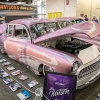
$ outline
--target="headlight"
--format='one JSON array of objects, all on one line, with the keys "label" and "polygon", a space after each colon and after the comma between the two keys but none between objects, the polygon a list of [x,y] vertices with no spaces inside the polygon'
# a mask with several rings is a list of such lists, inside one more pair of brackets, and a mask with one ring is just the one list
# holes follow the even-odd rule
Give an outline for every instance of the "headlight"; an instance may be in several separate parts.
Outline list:
[{"label": "headlight", "polygon": [[74,72],[79,68],[79,64],[80,63],[76,62],[73,64],[72,71]]}]

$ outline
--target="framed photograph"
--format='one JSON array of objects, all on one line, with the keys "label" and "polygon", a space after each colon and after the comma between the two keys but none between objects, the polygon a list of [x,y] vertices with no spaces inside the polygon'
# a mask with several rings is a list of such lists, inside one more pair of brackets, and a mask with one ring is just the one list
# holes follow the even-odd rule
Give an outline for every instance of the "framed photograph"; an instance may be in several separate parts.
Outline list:
[{"label": "framed photograph", "polygon": [[29,78],[25,75],[23,74],[22,74],[18,76],[19,79],[24,81],[25,80]]},{"label": "framed photograph", "polygon": [[12,91],[16,91],[20,89],[21,89],[21,85],[18,83],[16,83],[9,86],[9,87]]},{"label": "framed photograph", "polygon": [[5,62],[6,62],[6,59],[0,59],[0,63]]},{"label": "framed photograph", "polygon": [[8,73],[4,71],[5,72],[1,72],[0,74],[0,77],[3,78],[8,76]]},{"label": "framed photograph", "polygon": [[8,69],[7,70],[11,71],[15,70],[15,67],[11,66],[10,66],[6,68]]},{"label": "framed photograph", "polygon": [[17,96],[18,96],[20,100],[26,100],[25,94],[24,96],[22,93],[18,93]]},{"label": "framed photograph", "polygon": [[25,94],[26,99],[32,96],[31,95],[27,90],[22,90],[21,92],[24,96]]},{"label": "framed photograph", "polygon": [[39,84],[40,83],[35,80],[34,80],[32,81],[28,83],[27,82],[28,87],[32,88],[33,87]]},{"label": "framed photograph", "polygon": [[[52,72],[46,72],[46,73],[44,81],[44,88],[43,92],[46,97],[50,100],[75,100],[76,85],[77,80],[77,76],[75,75],[64,74]],[[43,100],[46,100],[45,96],[44,98],[43,96]]]},{"label": "framed photograph", "polygon": [[31,97],[31,94],[26,90],[24,90],[17,94],[17,95],[20,99],[21,100],[26,100]]},{"label": "framed photograph", "polygon": [[6,62],[1,65],[3,66],[7,66],[11,64],[10,62]]},{"label": "framed photograph", "polygon": [[7,84],[14,82],[14,79],[12,77],[8,76],[4,78],[3,77],[3,81]]},{"label": "framed photograph", "polygon": [[17,70],[11,73],[14,77],[15,76],[18,75],[22,73],[20,70]]}]

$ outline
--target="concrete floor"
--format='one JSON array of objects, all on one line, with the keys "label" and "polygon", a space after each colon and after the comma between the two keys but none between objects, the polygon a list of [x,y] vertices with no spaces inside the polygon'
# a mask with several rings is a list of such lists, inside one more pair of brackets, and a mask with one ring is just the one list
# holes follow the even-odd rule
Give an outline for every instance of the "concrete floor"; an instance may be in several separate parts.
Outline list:
[{"label": "concrete floor", "polygon": [[[43,86],[44,79],[43,76],[37,76],[26,68],[26,67],[19,63],[11,59],[6,55],[2,55],[0,52],[0,55],[4,56],[2,57],[4,58],[8,61],[10,61],[15,68],[21,70],[23,74],[24,74],[30,78],[24,81],[20,81],[17,77],[18,76],[14,76],[15,79],[18,80],[18,81],[29,89],[26,84],[27,83],[35,79],[40,83],[40,84],[30,89],[30,90],[34,92],[36,88],[38,88],[42,86]],[[100,77],[97,81],[83,89],[76,92],[76,99],[74,100],[95,100],[96,95],[97,97],[98,92],[100,92]],[[0,79],[0,100],[21,100],[15,95],[20,92],[22,92],[20,91],[26,88],[23,87],[19,90],[15,92],[12,92],[8,86],[11,84],[6,85],[3,81],[4,80]],[[1,64],[0,62],[0,68],[1,66],[4,70],[10,74],[11,74],[11,71],[9,71],[6,69],[6,65],[4,68]],[[35,98],[34,94],[31,93],[32,97],[27,100],[33,100]]]}]

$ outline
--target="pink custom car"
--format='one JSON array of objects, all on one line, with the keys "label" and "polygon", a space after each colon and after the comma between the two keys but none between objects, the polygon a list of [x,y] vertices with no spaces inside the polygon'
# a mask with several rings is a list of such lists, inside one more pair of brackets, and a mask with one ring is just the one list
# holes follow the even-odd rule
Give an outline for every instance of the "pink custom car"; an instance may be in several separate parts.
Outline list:
[{"label": "pink custom car", "polygon": [[72,17],[64,17],[60,18],[57,18],[55,19],[59,24],[62,28],[72,25],[77,24],[84,21],[82,18]]},{"label": "pink custom car", "polygon": [[82,88],[88,84],[92,83],[94,81],[99,77],[100,73],[100,28],[98,24],[94,22],[84,22],[67,27],[53,32],[48,34],[42,35],[40,36],[36,31],[37,29],[35,25],[39,22],[36,20],[24,19],[22,20],[16,20],[9,23],[0,25],[0,34],[1,32],[0,40],[1,50],[7,53],[9,57],[13,59],[23,63],[24,64],[37,74],[45,73],[45,71],[51,71],[63,73],[68,74],[72,74],[77,75],[77,89],[78,89]]}]

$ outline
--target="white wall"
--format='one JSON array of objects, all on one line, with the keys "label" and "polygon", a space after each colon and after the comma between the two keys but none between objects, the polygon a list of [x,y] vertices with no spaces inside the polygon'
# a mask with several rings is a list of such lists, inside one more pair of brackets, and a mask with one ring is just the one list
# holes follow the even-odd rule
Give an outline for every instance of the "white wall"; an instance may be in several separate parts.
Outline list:
[{"label": "white wall", "polygon": [[92,0],[77,0],[77,17],[79,17],[82,12],[85,16],[86,14],[90,19],[91,17],[91,11],[92,7],[91,9],[92,4]]},{"label": "white wall", "polygon": [[46,0],[46,14],[53,12],[63,12],[64,10],[64,2],[63,1],[65,0]]},{"label": "white wall", "polygon": [[92,17],[92,16],[96,16],[99,20],[100,23],[100,0],[92,0],[92,5],[91,9],[92,7],[91,12],[91,19]]},{"label": "white wall", "polygon": [[69,5],[66,5],[66,0],[46,0],[46,14],[53,12],[62,12],[63,13],[63,17],[68,16],[72,17],[76,16],[76,1],[78,0],[69,0]]},{"label": "white wall", "polygon": [[99,20],[100,22],[100,0],[77,0],[77,16],[79,16],[81,12],[82,13],[88,15],[88,18],[92,19],[93,16],[96,16]]},{"label": "white wall", "polygon": [[[68,4],[67,6],[65,2],[65,14],[63,15],[70,17],[76,17],[76,8],[77,0],[69,0],[69,6]],[[67,0],[65,0],[65,1],[66,1]]]}]

